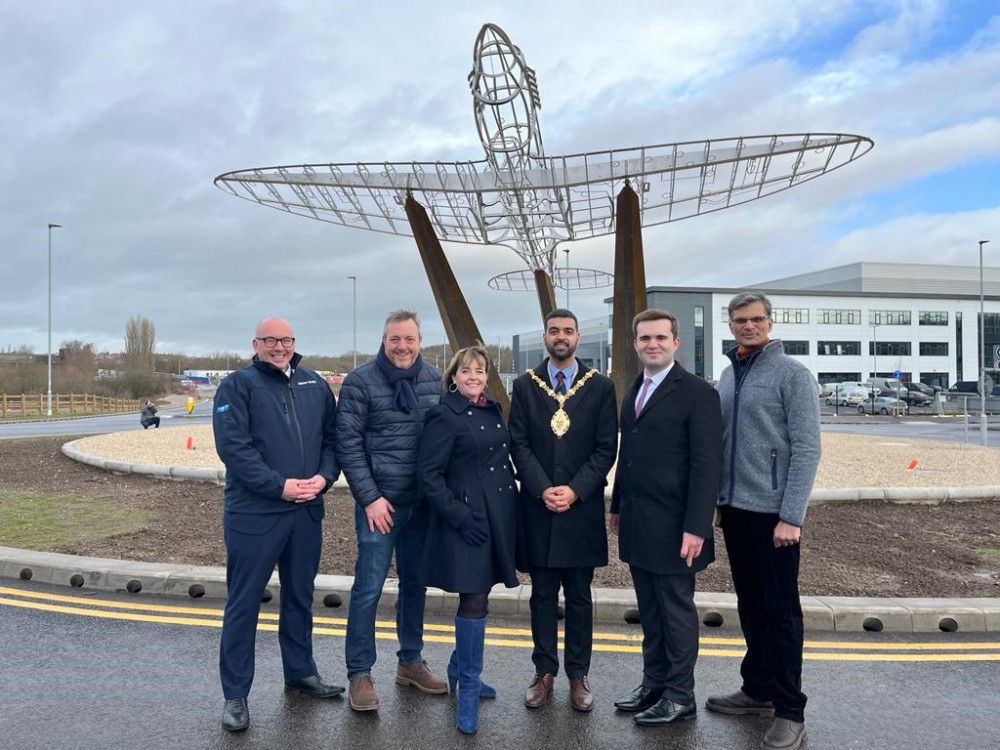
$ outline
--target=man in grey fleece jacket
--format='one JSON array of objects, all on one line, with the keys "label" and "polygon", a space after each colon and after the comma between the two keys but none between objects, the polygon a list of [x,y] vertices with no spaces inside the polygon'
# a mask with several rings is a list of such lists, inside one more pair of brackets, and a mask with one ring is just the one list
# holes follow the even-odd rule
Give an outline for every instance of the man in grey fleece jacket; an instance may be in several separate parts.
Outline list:
[{"label": "man in grey fleece jacket", "polygon": [[730,328],[739,345],[727,353],[733,364],[723,372],[719,385],[724,424],[724,457],[720,500],[720,518],[738,601],[738,611],[748,650],[740,667],[744,685],[733,694],[709,697],[706,708],[723,714],[776,716],[762,743],[764,750],[794,750],[805,740],[804,713],[807,698],[801,690],[803,627],[798,585],[800,535],[820,456],[819,403],[815,381],[806,366],[785,355],[780,340],[770,341],[772,303],[761,293],[747,292],[736,295],[729,305]]}]

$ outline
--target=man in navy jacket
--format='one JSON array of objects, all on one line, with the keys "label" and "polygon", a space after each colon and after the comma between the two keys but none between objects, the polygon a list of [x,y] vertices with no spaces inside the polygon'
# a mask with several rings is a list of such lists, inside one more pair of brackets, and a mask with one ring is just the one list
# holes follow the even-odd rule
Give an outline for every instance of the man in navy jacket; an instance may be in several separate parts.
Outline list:
[{"label": "man in navy jacket", "polygon": [[255,639],[260,603],[269,579],[277,563],[280,583],[279,639],[286,688],[324,699],[341,694],[344,688],[323,683],[312,655],[312,603],[322,541],[323,495],[339,474],[335,453],[335,403],[328,384],[314,371],[298,366],[302,356],[294,352],[295,338],[290,323],[280,318],[265,318],[258,323],[252,344],[255,354],[251,365],[228,376],[220,385],[215,398],[213,424],[217,452],[226,466],[223,530],[227,552],[227,598],[220,646],[220,672],[225,700],[221,725],[230,732],[246,729],[250,723],[247,697],[253,680]]}]

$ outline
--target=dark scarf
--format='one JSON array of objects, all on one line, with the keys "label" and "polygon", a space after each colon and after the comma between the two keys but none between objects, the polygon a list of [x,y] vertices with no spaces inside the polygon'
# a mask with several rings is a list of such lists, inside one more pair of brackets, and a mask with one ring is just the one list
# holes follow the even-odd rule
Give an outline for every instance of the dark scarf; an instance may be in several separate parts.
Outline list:
[{"label": "dark scarf", "polygon": [[418,401],[414,388],[414,383],[422,371],[423,365],[422,357],[418,354],[413,364],[408,368],[397,368],[388,358],[382,345],[379,350],[376,360],[378,367],[383,373],[394,390],[394,409],[408,413],[418,406]]}]

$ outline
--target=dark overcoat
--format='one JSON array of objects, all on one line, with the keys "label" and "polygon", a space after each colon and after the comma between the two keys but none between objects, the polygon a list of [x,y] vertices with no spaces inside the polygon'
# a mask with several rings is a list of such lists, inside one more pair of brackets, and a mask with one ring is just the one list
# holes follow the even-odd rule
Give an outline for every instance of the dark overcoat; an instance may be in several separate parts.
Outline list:
[{"label": "dark overcoat", "polygon": [[[635,415],[634,404],[644,376],[640,375],[625,395],[621,412],[621,442],[610,511],[619,514],[619,553],[622,561],[658,575],[693,573],[702,570],[715,559],[712,523],[719,492],[722,463],[722,421],[719,395],[712,386],[675,363],[663,381],[652,393],[639,416]],[[690,569],[679,555],[684,531],[702,537],[706,540],[701,553]]]},{"label": "dark overcoat", "polygon": [[[526,373],[516,379],[513,385],[510,413],[511,454],[520,484],[519,520],[522,544],[519,548],[518,567],[529,572],[532,567],[591,568],[606,565],[608,560],[605,495],[607,475],[615,461],[618,429],[617,404],[613,381],[597,372],[566,402],[564,408],[570,419],[569,431],[562,437],[556,437],[550,426],[550,421],[559,404]],[[548,510],[541,498],[542,490],[559,485],[569,485],[579,497],[567,512],[557,513]],[[547,359],[533,372],[550,386]],[[580,362],[574,386],[591,370]]]},{"label": "dark overcoat", "polygon": [[[425,584],[458,593],[487,593],[496,582],[513,588],[518,585],[515,566],[516,526],[516,487],[509,457],[510,438],[498,404],[490,400],[483,406],[474,405],[458,393],[448,392],[439,403],[428,410],[423,428],[417,464],[418,482],[431,510],[424,551],[423,578]],[[477,511],[488,517],[489,539],[483,546],[472,546],[465,541],[458,528],[471,511]]]}]

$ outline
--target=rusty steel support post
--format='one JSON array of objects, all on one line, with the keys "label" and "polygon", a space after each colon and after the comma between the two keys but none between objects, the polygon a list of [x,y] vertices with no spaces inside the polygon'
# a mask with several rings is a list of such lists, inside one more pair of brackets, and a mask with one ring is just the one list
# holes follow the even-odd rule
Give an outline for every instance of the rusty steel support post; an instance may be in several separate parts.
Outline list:
[{"label": "rusty steel support post", "polygon": [[[454,351],[467,346],[484,342],[466,301],[424,208],[410,196],[406,196],[405,209],[450,345]],[[509,411],[509,398],[498,373],[497,362],[492,362],[487,380],[489,395],[501,405],[505,419]]]},{"label": "rusty steel support post", "polygon": [[539,269],[535,269],[534,274],[537,294],[543,322],[549,313],[556,309],[556,303],[553,283],[551,278],[545,270]]},{"label": "rusty steel support post", "polygon": [[632,320],[636,314],[646,309],[646,289],[639,203],[638,196],[627,183],[616,198],[616,237],[612,329],[612,376],[619,399],[624,398],[626,392],[641,370],[633,348]]}]

